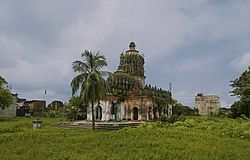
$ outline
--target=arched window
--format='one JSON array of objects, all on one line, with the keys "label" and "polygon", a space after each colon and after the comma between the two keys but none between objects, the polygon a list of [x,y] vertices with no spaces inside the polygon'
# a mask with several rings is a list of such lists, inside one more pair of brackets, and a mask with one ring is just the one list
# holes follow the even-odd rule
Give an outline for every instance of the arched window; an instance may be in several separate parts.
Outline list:
[{"label": "arched window", "polygon": [[97,118],[95,119],[101,121],[102,117],[102,110],[101,106],[96,106],[95,112],[96,112],[95,118]]}]

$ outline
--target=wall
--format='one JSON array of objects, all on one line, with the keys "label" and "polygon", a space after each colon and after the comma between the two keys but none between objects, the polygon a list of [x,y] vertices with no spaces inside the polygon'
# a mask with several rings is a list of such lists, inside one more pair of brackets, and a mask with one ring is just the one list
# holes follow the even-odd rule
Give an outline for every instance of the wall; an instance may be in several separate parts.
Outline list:
[{"label": "wall", "polygon": [[14,97],[13,102],[12,104],[11,104],[9,108],[3,109],[5,110],[0,109],[0,117],[15,117],[16,115],[17,101],[18,97],[17,99],[17,95],[13,95],[13,99]]}]

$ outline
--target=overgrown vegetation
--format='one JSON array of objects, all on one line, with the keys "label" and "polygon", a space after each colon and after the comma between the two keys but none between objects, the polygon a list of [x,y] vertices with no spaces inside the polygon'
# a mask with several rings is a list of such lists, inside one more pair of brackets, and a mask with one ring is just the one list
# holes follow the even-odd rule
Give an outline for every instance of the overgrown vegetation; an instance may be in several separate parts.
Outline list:
[{"label": "overgrown vegetation", "polygon": [[117,159],[193,159],[245,159],[250,156],[250,124],[249,119],[229,119],[210,116],[208,117],[182,117],[176,122],[171,124],[160,122],[150,122],[133,129],[125,129],[117,131],[94,131],[78,128],[74,129],[66,128],[54,128],[50,126],[54,123],[60,121],[60,119],[43,119],[42,129],[33,129],[31,123],[33,119],[28,118],[2,119],[0,123],[0,151],[1,159],[17,159],[21,160],[32,159]]},{"label": "overgrown vegetation", "polygon": [[239,99],[240,97],[240,101],[236,102],[232,105],[231,112],[232,110],[232,117],[234,118],[243,116],[241,115],[243,114],[249,118],[250,114],[250,65],[247,70],[240,75],[240,77],[234,80],[231,85],[234,89],[232,92],[235,97],[236,95]]},{"label": "overgrown vegetation", "polygon": [[87,117],[87,107],[84,103],[83,99],[81,97],[77,96],[72,96],[69,100],[69,101],[64,104],[64,105],[57,109],[49,108],[48,107],[45,113],[45,117],[50,118],[65,118],[69,121],[80,120],[85,120]]},{"label": "overgrown vegetation", "polygon": [[7,81],[2,77],[0,75],[0,109],[4,109],[9,107],[11,104],[13,100],[13,97],[12,97],[10,89],[9,89]]},{"label": "overgrown vegetation", "polygon": [[[203,116],[198,116],[188,117],[180,116],[180,117],[173,115],[174,116],[162,118],[162,116],[156,124],[156,126],[165,127],[170,127],[168,126],[174,127],[185,130],[188,129],[196,129],[201,130],[222,136],[236,137],[239,138],[246,139],[250,140],[250,123],[249,119],[245,118],[241,118],[233,119],[217,117],[217,115]],[[145,124],[146,127],[151,125],[155,126],[155,123],[148,123],[150,124]]]}]

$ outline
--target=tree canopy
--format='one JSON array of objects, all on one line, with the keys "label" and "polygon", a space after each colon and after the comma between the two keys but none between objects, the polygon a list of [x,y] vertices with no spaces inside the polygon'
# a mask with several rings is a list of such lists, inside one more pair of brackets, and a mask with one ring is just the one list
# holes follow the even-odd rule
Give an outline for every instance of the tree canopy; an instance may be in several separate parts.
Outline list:
[{"label": "tree canopy", "polygon": [[0,75],[0,108],[3,109],[8,108],[11,104],[13,100],[13,98],[11,94],[11,91],[9,90],[7,81],[2,77]]},{"label": "tree canopy", "polygon": [[233,81],[232,82],[231,87],[233,87],[233,91],[230,93],[233,93],[233,96],[238,96],[236,97],[240,98],[240,101],[234,103],[231,109],[232,109],[233,117],[233,118],[241,116],[241,114],[243,114],[248,117],[249,117],[250,113],[250,65],[247,70],[240,75],[241,76],[237,78]]}]

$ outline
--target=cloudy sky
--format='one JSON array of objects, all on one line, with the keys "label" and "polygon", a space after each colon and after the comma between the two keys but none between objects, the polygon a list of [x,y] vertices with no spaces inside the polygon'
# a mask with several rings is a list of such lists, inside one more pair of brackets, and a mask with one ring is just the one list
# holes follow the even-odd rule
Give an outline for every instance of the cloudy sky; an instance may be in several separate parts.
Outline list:
[{"label": "cloudy sky", "polygon": [[173,94],[175,98],[185,105],[194,106],[194,97],[199,91],[208,94],[216,94],[220,96],[222,102],[233,103],[236,99],[230,96],[230,80],[234,79],[244,71],[250,63],[250,1],[246,0],[166,0],[162,1],[148,0],[102,0],[98,1],[90,0],[73,0],[35,0],[0,0],[0,74],[11,84],[13,93],[19,92],[19,97],[30,99],[42,99],[44,90],[47,89],[46,100],[50,102],[55,99],[65,101],[72,95],[69,85],[74,75],[72,68],[72,62],[80,58],[80,54],[86,49],[94,51],[100,51],[106,55],[109,66],[107,70],[113,71],[117,68],[120,53],[127,50],[132,37],[136,44],[139,51],[145,55],[145,66],[146,82],[159,87],[167,89],[170,81],[173,85]]}]

